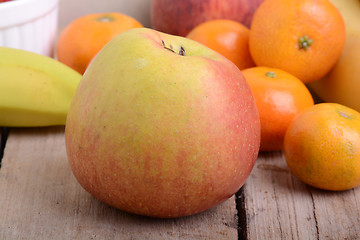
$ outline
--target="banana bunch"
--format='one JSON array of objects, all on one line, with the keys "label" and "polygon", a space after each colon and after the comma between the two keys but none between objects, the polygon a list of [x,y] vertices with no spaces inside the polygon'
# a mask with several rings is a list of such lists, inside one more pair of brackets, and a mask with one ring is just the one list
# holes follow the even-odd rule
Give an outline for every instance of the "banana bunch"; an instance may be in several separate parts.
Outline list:
[{"label": "banana bunch", "polygon": [[28,127],[58,125],[65,125],[67,113],[74,93],[79,83],[82,76],[78,73],[65,65],[49,57],[27,51],[3,47],[0,47],[0,126],[19,127]]},{"label": "banana bunch", "polygon": [[334,102],[342,104],[354,109],[360,112],[360,0],[330,0],[338,9],[341,13],[344,19],[347,36],[346,42],[341,56],[337,63],[327,76],[320,80],[309,84],[309,88],[318,96],[323,100],[327,102]]}]

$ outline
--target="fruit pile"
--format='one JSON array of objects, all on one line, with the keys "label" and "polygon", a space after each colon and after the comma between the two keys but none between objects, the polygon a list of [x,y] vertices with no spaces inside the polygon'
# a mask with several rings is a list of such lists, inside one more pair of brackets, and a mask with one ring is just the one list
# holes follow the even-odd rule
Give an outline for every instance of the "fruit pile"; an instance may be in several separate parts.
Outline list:
[{"label": "fruit pile", "polygon": [[[282,151],[291,172],[302,181],[317,188],[336,191],[350,189],[360,185],[360,104],[356,99],[360,92],[358,81],[360,46],[360,2],[356,0],[297,0],[219,1],[215,8],[212,1],[187,0],[183,1],[153,0],[151,6],[153,29],[146,28],[134,18],[115,12],[82,16],[70,23],[60,34],[56,48],[57,60],[19,50],[0,48],[0,77],[1,81],[0,114],[0,126],[29,126],[66,125],[65,140],[69,162],[76,178],[87,191],[107,204],[132,213],[158,217],[179,217],[198,213],[221,203],[239,190],[251,172],[259,151]],[[319,96],[326,103],[315,103],[309,89]]]},{"label": "fruit pile", "polygon": [[[255,3],[256,11],[249,11],[250,23],[244,20],[235,19],[231,16],[225,19],[208,19],[188,30],[186,19],[191,18],[179,5],[176,11],[182,13],[185,24],[160,24],[161,20],[176,16],[175,10],[164,7],[163,16],[153,15],[155,25],[157,29],[173,33],[178,33],[201,43],[225,56],[240,68],[252,91],[259,112],[261,125],[261,138],[260,151],[283,151],[290,170],[296,176],[304,182],[315,187],[328,190],[346,190],[360,185],[360,150],[356,147],[360,138],[360,114],[360,102],[356,100],[360,92],[359,84],[360,78],[358,73],[360,68],[359,54],[360,44],[360,2],[356,0],[348,1],[334,0],[298,1],[269,0]],[[327,102],[314,105],[313,96]],[[188,5],[183,4],[186,9],[194,2],[188,1]],[[203,18],[205,13],[201,13],[199,18]],[[202,5],[201,9],[208,9]],[[308,89],[312,90],[312,95]]]}]

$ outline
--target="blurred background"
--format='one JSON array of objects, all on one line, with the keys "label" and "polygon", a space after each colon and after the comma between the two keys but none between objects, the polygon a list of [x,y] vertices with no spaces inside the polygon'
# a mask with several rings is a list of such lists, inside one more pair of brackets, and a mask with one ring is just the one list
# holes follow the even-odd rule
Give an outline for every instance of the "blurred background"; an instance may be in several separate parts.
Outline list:
[{"label": "blurred background", "polygon": [[130,0],[132,1],[124,0],[75,0],[77,1],[69,0],[60,0],[59,9],[59,24],[58,28],[60,31],[65,27],[73,20],[81,16],[92,13],[111,12],[119,12],[133,17],[142,23],[146,27],[150,27],[150,4],[151,0]]}]

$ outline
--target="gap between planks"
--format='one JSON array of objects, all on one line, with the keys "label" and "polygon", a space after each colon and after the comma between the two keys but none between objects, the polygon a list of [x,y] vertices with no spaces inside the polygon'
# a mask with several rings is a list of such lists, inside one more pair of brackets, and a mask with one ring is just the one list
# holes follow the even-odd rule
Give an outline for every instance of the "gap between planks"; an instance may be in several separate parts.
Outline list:
[{"label": "gap between planks", "polygon": [[11,128],[5,127],[1,127],[0,130],[1,135],[0,136],[0,169],[1,167],[1,166],[4,150],[10,129]]},{"label": "gap between planks", "polygon": [[306,185],[292,175],[289,170],[282,152],[274,152],[270,153],[260,153],[253,170],[250,176],[244,186],[244,202],[246,211],[247,229],[247,239],[253,239],[360,239],[360,187],[346,191],[340,192],[335,192],[319,190]]}]

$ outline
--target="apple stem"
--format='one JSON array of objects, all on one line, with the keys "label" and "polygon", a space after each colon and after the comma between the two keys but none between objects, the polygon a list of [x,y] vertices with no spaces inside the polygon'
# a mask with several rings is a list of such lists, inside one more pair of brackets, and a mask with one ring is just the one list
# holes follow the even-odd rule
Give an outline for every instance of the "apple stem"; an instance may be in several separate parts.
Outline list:
[{"label": "apple stem", "polygon": [[303,35],[305,36],[299,38],[299,48],[302,49],[306,50],[312,45],[313,41],[314,40],[310,39],[307,35]]},{"label": "apple stem", "polygon": [[176,52],[171,48],[166,47],[166,46],[163,40],[162,39],[162,44],[164,48],[174,53]]},{"label": "apple stem", "polygon": [[181,46],[180,48],[179,55],[184,56],[185,56],[185,49]]},{"label": "apple stem", "polygon": [[[174,53],[176,53],[173,49],[172,45],[170,45],[170,48],[166,46],[164,41],[162,39],[162,44],[164,48]],[[178,54],[182,56],[185,56],[185,49],[181,46]]]}]

